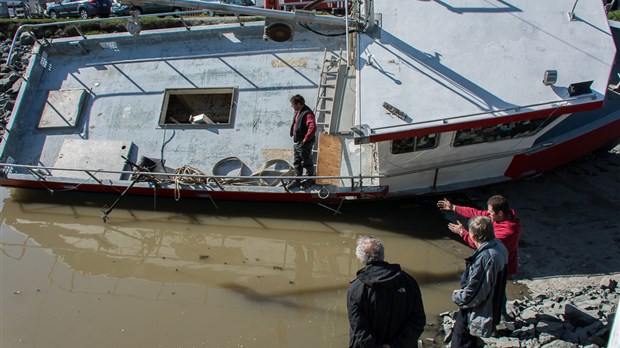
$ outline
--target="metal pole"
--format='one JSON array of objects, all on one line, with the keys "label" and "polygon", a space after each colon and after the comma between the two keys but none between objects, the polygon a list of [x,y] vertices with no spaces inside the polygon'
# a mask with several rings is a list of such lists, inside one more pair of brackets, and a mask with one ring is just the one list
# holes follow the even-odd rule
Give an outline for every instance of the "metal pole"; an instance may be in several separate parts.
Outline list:
[{"label": "metal pole", "polygon": [[573,21],[575,18],[575,14],[574,16],[575,9],[579,0],[576,0],[571,11],[568,14],[570,20]]}]

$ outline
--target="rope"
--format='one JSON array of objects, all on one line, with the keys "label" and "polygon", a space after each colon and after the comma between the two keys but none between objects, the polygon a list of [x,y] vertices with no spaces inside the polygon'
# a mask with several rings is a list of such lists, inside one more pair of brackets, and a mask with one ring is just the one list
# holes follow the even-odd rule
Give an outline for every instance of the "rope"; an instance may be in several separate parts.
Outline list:
[{"label": "rope", "polygon": [[[174,197],[176,201],[179,201],[181,196],[180,185],[194,185],[203,184],[207,183],[208,179],[202,177],[176,176],[175,177],[175,186]],[[181,174],[202,175],[206,175],[199,170],[188,165],[185,165],[174,170],[174,174]]]},{"label": "rope", "polygon": [[[228,157],[219,161],[214,167],[213,171],[214,175],[233,175],[228,179],[218,179],[219,183],[224,185],[243,186],[278,186],[282,181],[282,179],[263,179],[262,176],[288,176],[293,175],[294,171],[290,164],[286,160],[280,159],[273,159],[269,160],[254,172],[248,173],[250,170],[245,163],[236,157]],[[235,176],[248,176],[253,178],[240,178]],[[226,166],[233,167],[233,170],[227,170]]]},{"label": "rope", "polygon": [[[270,159],[256,171],[250,175],[259,177],[264,175],[265,176],[289,176],[293,175],[294,171],[292,167],[287,161],[280,159]],[[276,179],[264,179],[260,178],[258,185],[261,186],[277,186],[283,181],[280,178]],[[286,167],[281,169],[277,169],[277,165],[283,165]]]}]

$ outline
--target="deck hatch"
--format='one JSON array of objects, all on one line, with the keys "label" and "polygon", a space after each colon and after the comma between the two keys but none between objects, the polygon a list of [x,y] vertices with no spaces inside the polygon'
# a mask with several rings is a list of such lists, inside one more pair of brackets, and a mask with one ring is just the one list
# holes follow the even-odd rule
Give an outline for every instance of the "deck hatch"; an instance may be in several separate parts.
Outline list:
[{"label": "deck hatch", "polygon": [[76,126],[83,107],[84,102],[87,94],[84,89],[63,89],[59,90],[49,90],[47,96],[38,125],[38,129],[49,128],[72,128]]},{"label": "deck hatch", "polygon": [[159,125],[214,126],[228,125],[232,123],[232,118],[235,92],[235,88],[201,88],[197,89],[170,89],[166,90]]}]

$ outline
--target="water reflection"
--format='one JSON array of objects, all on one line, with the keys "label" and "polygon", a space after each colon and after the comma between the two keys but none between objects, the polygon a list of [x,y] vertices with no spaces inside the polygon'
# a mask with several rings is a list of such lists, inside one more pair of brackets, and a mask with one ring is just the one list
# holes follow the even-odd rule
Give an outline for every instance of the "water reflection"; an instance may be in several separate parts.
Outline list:
[{"label": "water reflection", "polygon": [[429,321],[438,313],[453,308],[449,300],[463,267],[462,258],[470,254],[470,250],[450,237],[441,216],[432,205],[421,202],[382,202],[345,206],[342,215],[334,216],[332,212],[314,205],[218,202],[218,211],[207,201],[189,200],[176,203],[170,199],[157,201],[157,211],[152,210],[152,201],[147,198],[126,198],[111,215],[109,223],[102,223],[100,209],[115,196],[76,194],[51,197],[44,193],[21,190],[3,191],[1,230],[2,336],[0,346],[108,346],[309,347],[343,347],[348,343],[348,326],[345,297],[348,286],[360,266],[354,257],[355,239],[362,234],[375,234],[384,240],[387,261],[399,263],[420,281]]}]

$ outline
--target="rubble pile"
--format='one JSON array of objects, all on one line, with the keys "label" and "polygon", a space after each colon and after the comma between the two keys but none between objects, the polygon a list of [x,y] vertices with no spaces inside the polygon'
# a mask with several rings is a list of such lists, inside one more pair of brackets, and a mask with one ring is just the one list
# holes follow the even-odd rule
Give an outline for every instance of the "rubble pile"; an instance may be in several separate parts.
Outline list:
[{"label": "rubble pile", "polygon": [[[581,289],[562,290],[544,293],[540,293],[522,300],[509,300],[507,304],[507,315],[502,320],[494,337],[483,339],[488,347],[536,347],[555,348],[584,347],[593,348],[606,346],[613,322],[620,295],[615,278],[603,277],[599,286],[589,285]],[[446,343],[451,338],[455,312],[440,313]]]},{"label": "rubble pile", "polygon": [[0,43],[0,51],[2,55],[2,60],[0,68],[0,140],[4,133],[12,111],[18,93],[21,87],[24,73],[28,65],[34,40],[29,34],[25,33],[20,37],[19,43],[17,42],[13,53],[14,57],[9,65],[6,64],[10,50],[12,40],[6,40]]}]

